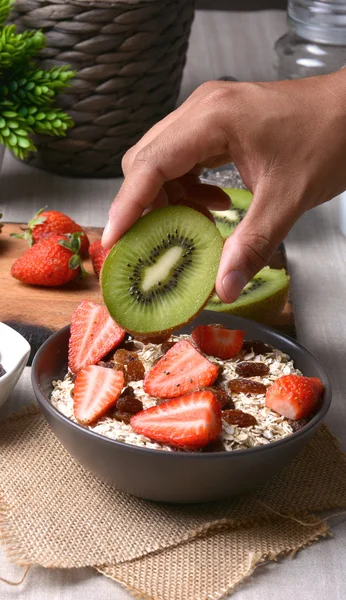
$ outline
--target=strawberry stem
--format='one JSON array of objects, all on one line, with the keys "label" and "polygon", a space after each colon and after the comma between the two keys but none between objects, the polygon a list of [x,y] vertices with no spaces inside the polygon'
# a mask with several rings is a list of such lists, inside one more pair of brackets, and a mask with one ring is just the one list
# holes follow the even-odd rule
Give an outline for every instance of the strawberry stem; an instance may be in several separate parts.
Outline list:
[{"label": "strawberry stem", "polygon": [[65,240],[63,239],[58,241],[58,244],[72,252],[72,255],[69,262],[69,268],[73,270],[80,268],[79,278],[82,278],[88,276],[88,274],[83,265],[82,260],[79,253],[81,246],[81,237],[84,236],[84,232],[76,232],[72,234],[65,234],[67,239]]}]

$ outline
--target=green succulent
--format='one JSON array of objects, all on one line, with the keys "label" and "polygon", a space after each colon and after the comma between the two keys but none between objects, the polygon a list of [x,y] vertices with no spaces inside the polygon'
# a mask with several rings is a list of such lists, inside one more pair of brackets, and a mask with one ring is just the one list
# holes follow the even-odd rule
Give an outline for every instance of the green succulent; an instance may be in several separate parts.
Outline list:
[{"label": "green succulent", "polygon": [[0,0],[0,142],[20,158],[25,158],[29,151],[36,151],[35,146],[30,136],[34,132],[47,135],[58,136],[65,136],[68,129],[73,126],[73,120],[62,110],[55,107],[53,103],[57,94],[66,87],[76,73],[67,67],[56,67],[46,70],[39,68],[35,65],[34,58],[45,45],[45,35],[40,31],[26,31],[22,33],[17,33],[15,25],[4,25],[9,15],[13,0]]}]

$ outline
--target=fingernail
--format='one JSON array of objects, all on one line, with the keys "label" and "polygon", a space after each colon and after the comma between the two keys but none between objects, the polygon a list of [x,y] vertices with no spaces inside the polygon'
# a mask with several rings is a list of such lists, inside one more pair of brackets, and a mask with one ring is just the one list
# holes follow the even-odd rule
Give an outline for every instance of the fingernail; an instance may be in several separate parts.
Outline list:
[{"label": "fingernail", "polygon": [[234,302],[239,296],[246,284],[248,280],[246,276],[242,271],[238,270],[233,270],[227,273],[222,282],[223,289],[229,303]]},{"label": "fingernail", "polygon": [[111,224],[110,219],[109,219],[104,229],[102,237],[102,245],[106,247],[107,247],[107,243],[111,229]]}]

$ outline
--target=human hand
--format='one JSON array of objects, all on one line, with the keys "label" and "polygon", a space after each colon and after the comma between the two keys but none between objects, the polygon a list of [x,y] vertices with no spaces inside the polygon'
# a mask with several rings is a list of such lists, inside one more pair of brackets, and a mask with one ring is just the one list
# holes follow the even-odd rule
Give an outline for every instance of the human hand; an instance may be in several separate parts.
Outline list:
[{"label": "human hand", "polygon": [[137,144],[126,153],[123,160],[124,182],[110,210],[108,223],[103,235],[103,245],[110,248],[146,210],[187,199],[216,210],[227,209],[229,201],[222,191],[206,185],[198,185],[197,176],[203,167],[218,167],[231,161],[235,162],[246,185],[255,194],[251,206],[245,217],[225,243],[216,283],[216,291],[223,302],[234,302],[246,283],[266,264],[298,218],[307,210],[332,198],[346,188],[346,100],[346,69],[332,75],[293,81],[262,83],[246,83],[210,82],[199,87],[179,108],[153,127]]}]

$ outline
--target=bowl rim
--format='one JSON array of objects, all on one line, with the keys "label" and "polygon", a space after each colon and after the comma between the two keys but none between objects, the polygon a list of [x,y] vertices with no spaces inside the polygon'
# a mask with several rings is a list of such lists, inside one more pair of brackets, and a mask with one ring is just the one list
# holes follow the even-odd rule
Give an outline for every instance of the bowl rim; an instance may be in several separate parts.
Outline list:
[{"label": "bowl rim", "polygon": [[0,334],[2,329],[6,330],[8,336],[14,338],[10,341],[18,340],[22,344],[22,348],[20,352],[17,356],[15,365],[3,375],[0,379],[0,386],[5,383],[9,381],[13,376],[17,374],[22,367],[23,361],[28,360],[31,351],[31,347],[29,343],[24,336],[20,334],[17,330],[8,325],[2,321],[0,321]]},{"label": "bowl rim", "polygon": [[[229,315],[239,323],[239,329],[246,329],[246,323],[255,323],[259,330],[271,334],[278,338],[290,342],[317,362],[323,371],[325,380],[324,394],[322,403],[318,410],[306,425],[279,440],[263,445],[253,447],[242,450],[231,451],[203,452],[183,451],[179,452],[143,447],[112,439],[89,429],[73,421],[58,410],[44,393],[40,385],[38,376],[36,375],[37,365],[46,348],[57,338],[70,328],[70,324],[53,333],[41,346],[34,357],[31,370],[31,381],[38,403],[44,405],[48,411],[67,425],[75,429],[112,446],[124,448],[131,452],[157,454],[174,457],[178,460],[192,457],[199,461],[204,458],[213,459],[229,457],[229,461],[237,457],[264,452],[286,445],[299,438],[305,436],[308,431],[315,429],[318,424],[322,422],[330,407],[332,398],[332,389],[330,377],[319,359],[309,350],[299,342],[289,336],[261,323],[253,322],[246,318],[233,315]],[[212,314],[215,321],[216,315],[214,311],[204,311]]]}]

